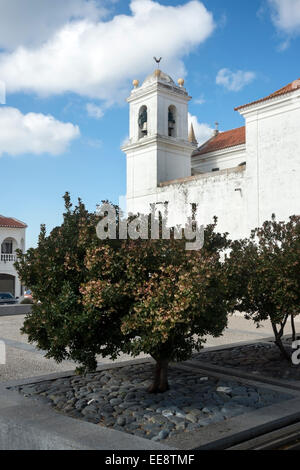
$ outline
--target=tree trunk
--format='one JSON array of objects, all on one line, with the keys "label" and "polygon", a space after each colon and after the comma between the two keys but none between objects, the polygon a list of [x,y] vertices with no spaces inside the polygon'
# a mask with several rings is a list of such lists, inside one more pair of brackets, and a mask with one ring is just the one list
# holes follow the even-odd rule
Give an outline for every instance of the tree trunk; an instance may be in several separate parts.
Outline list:
[{"label": "tree trunk", "polygon": [[296,331],[295,326],[294,315],[291,315],[291,319],[292,335],[292,341],[295,341],[296,339]]},{"label": "tree trunk", "polygon": [[168,368],[169,360],[167,359],[163,359],[161,360],[157,360],[156,363],[154,377],[152,385],[149,387],[148,392],[151,393],[162,393],[168,390],[169,390],[168,377]]},{"label": "tree trunk", "polygon": [[280,350],[282,355],[284,358],[285,359],[290,362],[291,360],[290,356],[289,355],[284,347],[280,338],[279,338],[275,340],[275,344],[277,345]]},{"label": "tree trunk", "polygon": [[284,327],[286,323],[286,320],[282,323],[280,331],[278,332],[276,325],[272,323],[272,325],[275,337],[275,343],[279,349],[284,359],[285,359],[290,362],[291,360],[291,358],[284,347],[281,339],[284,331]]}]

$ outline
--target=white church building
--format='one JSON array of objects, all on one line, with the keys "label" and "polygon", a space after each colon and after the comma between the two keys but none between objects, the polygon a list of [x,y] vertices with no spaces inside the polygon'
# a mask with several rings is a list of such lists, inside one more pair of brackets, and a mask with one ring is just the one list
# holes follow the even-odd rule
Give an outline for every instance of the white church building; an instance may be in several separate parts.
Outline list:
[{"label": "white church building", "polygon": [[14,264],[16,260],[16,250],[21,249],[24,253],[25,249],[25,237],[27,225],[17,219],[0,215],[0,292],[9,292],[15,296],[21,298],[23,295],[23,288],[17,274]]},{"label": "white church building", "polygon": [[169,225],[184,224],[192,209],[192,204],[197,204],[197,222],[205,225],[212,222],[214,215],[218,217],[218,231],[228,232],[232,238],[247,237],[253,228],[260,226],[275,213],[278,220],[287,220],[290,215],[300,215],[300,80],[296,80],[266,97],[235,109],[245,118],[245,126],[225,132],[215,131],[211,139],[199,147],[196,141],[193,128],[188,129],[188,104],[191,98],[185,88],[183,79],[178,79],[178,86],[168,75],[157,69],[140,85],[136,79],[133,83],[134,87],[128,100],[130,108],[130,123],[129,140],[122,148],[127,158],[127,213],[150,213],[150,204],[156,204],[158,208],[168,207]]}]

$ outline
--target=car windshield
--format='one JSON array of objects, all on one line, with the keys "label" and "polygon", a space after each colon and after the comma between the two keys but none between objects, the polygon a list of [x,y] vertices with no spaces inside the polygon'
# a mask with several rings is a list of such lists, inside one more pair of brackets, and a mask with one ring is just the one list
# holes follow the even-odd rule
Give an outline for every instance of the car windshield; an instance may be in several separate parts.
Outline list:
[{"label": "car windshield", "polygon": [[13,299],[13,297],[11,293],[0,293],[0,299]]}]

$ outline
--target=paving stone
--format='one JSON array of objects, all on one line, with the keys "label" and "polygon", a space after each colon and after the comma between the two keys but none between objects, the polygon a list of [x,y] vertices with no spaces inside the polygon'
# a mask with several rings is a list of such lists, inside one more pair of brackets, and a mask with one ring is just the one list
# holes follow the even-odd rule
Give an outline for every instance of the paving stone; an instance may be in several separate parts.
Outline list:
[{"label": "paving stone", "polygon": [[114,398],[110,400],[110,404],[113,406],[118,405],[122,403],[122,399],[120,398]]},{"label": "paving stone", "polygon": [[[243,385],[242,381],[236,380],[220,380],[214,377],[204,377],[195,372],[180,370],[170,367],[169,381],[171,390],[163,394],[151,395],[147,394],[147,388],[151,382],[153,374],[153,366],[149,364],[142,364],[112,369],[108,372],[96,372],[80,378],[72,377],[61,380],[54,380],[16,388],[19,392],[57,409],[69,416],[156,441],[164,440],[169,437],[191,432],[235,416],[250,412],[255,409],[275,403],[285,398],[284,394],[272,393],[263,387],[257,388]],[[232,353],[227,350],[227,360],[232,360]],[[234,360],[239,359],[239,353],[235,350]],[[220,353],[215,353],[214,357],[217,361]]]},{"label": "paving stone", "polygon": [[169,433],[169,431],[165,430],[161,430],[158,435],[158,438],[161,440],[166,439],[168,437]]},{"label": "paving stone", "polygon": [[192,423],[197,423],[198,419],[196,415],[194,414],[189,413],[189,414],[186,415],[186,419]]}]

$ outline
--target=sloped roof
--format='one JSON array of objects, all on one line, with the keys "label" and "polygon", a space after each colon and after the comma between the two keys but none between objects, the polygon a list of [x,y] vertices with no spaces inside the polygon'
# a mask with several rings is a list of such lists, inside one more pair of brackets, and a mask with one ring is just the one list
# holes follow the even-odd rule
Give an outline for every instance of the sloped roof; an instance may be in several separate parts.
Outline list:
[{"label": "sloped roof", "polygon": [[221,132],[214,136],[197,149],[193,154],[193,156],[201,155],[220,150],[245,144],[246,138],[245,126],[239,128],[233,129],[225,132]]},{"label": "sloped roof", "polygon": [[6,217],[0,215],[0,227],[13,228],[26,228],[27,226],[26,224],[14,218]]},{"label": "sloped roof", "polygon": [[271,94],[266,97],[260,99],[244,105],[235,108],[236,111],[252,105],[267,101],[278,96],[284,95],[292,92],[298,89],[300,89],[300,79],[296,80],[295,80],[287,85],[278,90]]}]

